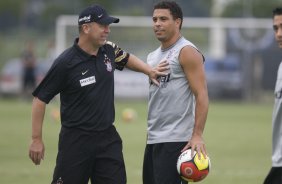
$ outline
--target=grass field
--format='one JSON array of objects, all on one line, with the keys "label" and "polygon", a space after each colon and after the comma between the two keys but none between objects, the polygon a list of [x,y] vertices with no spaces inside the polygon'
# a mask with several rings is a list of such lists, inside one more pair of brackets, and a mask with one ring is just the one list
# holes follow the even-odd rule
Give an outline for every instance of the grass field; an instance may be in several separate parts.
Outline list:
[{"label": "grass field", "polygon": [[[236,102],[211,102],[205,133],[205,139],[207,147],[212,164],[211,172],[205,180],[199,183],[206,184],[260,184],[263,180],[270,168],[271,146],[271,123],[272,103],[255,103],[251,104]],[[52,119],[50,114],[56,105],[52,104],[48,105],[44,125],[44,138],[46,151],[45,155],[45,159],[39,167],[32,164],[28,157],[28,149],[30,141],[31,124],[30,123],[31,104],[16,99],[12,100],[0,100],[0,183],[19,184],[42,184],[49,183],[52,176],[57,150],[58,133],[60,128],[60,124]],[[115,124],[118,129],[123,140],[128,179],[128,184],[141,184],[141,175],[143,155],[146,133],[146,121],[147,107],[146,102],[134,101],[117,101],[116,106],[116,120]],[[123,122],[121,115],[122,110],[127,107],[135,109],[138,113],[138,117],[135,122],[127,123]]]}]

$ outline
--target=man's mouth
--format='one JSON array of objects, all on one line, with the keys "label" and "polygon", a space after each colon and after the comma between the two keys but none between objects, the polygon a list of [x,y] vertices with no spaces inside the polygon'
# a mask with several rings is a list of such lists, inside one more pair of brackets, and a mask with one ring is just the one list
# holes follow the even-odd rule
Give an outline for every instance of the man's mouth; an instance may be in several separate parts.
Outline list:
[{"label": "man's mouth", "polygon": [[155,32],[156,34],[164,32],[161,30],[155,30]]}]

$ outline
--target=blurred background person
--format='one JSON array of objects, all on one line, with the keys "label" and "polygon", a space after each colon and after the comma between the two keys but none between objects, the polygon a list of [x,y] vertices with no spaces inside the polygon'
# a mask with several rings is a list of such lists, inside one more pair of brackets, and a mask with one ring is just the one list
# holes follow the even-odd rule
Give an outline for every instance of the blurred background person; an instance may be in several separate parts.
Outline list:
[{"label": "blurred background person", "polygon": [[47,49],[46,58],[47,60],[52,62],[56,58],[56,54],[55,41],[52,39],[48,41]]},{"label": "blurred background person", "polygon": [[23,68],[22,66],[22,94],[24,98],[31,98],[31,93],[35,87],[36,85],[36,78],[35,74],[36,64],[36,57],[34,51],[34,45],[33,41],[27,41],[27,42],[21,56],[22,64]]}]

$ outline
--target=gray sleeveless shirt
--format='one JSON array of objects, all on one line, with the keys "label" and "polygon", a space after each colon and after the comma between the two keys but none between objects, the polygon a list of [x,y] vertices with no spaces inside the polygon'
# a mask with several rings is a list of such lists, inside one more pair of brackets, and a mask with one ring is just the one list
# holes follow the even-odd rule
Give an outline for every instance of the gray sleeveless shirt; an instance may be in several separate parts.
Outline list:
[{"label": "gray sleeveless shirt", "polygon": [[272,166],[277,167],[282,167],[282,63],[280,63],[278,71],[275,89],[275,100],[273,112],[272,121],[272,126],[273,130],[272,135]]},{"label": "gray sleeveless shirt", "polygon": [[170,69],[167,76],[163,76],[159,79],[160,83],[159,87],[150,83],[149,92],[148,115],[148,133],[147,144],[152,144],[166,142],[185,142],[191,138],[194,126],[195,118],[195,99],[188,82],[185,74],[179,62],[179,55],[182,48],[186,46],[190,46],[196,48],[191,42],[182,37],[173,45],[163,51],[160,47],[148,55],[147,62],[150,66],[154,67],[158,65],[160,61],[168,60]]}]

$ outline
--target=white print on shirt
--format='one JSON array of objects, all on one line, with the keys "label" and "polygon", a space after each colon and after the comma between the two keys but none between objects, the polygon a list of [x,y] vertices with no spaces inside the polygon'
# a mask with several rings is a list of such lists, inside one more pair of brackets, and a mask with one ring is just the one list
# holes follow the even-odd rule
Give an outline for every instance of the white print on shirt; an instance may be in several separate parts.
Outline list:
[{"label": "white print on shirt", "polygon": [[104,54],[105,59],[104,60],[105,65],[106,65],[108,73],[109,72],[113,71],[112,70],[111,60],[108,58],[106,54]]},{"label": "white print on shirt", "polygon": [[83,72],[80,74],[84,75],[90,70],[87,70]]},{"label": "white print on shirt", "polygon": [[81,87],[95,83],[96,83],[96,81],[95,76],[93,76],[83,79],[81,79],[80,82]]},{"label": "white print on shirt", "polygon": [[63,184],[63,181],[61,177],[57,180],[56,184]]}]

